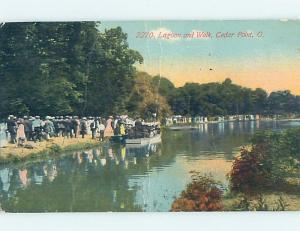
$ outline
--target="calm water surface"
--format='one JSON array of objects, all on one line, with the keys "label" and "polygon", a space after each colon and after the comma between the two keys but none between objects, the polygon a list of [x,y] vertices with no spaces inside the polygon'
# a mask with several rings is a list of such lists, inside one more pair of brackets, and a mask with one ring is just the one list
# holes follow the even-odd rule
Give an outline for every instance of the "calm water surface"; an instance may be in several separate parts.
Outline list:
[{"label": "calm water surface", "polygon": [[61,159],[54,159],[34,163],[0,166],[0,205],[3,210],[9,212],[51,212],[117,211],[169,211],[172,202],[180,193],[190,181],[190,171],[196,170],[210,175],[227,185],[226,175],[229,171],[235,154],[239,151],[240,147],[248,143],[251,136],[256,130],[272,129],[278,130],[300,125],[300,122],[292,121],[273,122],[261,121],[259,122],[229,122],[222,124],[212,124],[199,126],[198,130],[182,131],[163,131],[162,143],[143,147],[126,147],[114,146],[108,143],[98,148],[90,150],[73,152]]}]

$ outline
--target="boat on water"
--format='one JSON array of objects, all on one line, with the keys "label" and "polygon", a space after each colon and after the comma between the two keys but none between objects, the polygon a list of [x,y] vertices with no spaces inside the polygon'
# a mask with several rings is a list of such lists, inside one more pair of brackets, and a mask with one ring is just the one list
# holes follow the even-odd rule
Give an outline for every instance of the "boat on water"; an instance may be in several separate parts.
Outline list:
[{"label": "boat on water", "polygon": [[135,138],[129,138],[125,139],[125,144],[128,145],[146,145],[153,144],[161,142],[161,134],[157,134],[151,137]]},{"label": "boat on water", "polygon": [[109,142],[115,143],[119,143],[124,144],[127,137],[127,135],[113,135],[115,136],[111,136],[109,140],[111,141]]},{"label": "boat on water", "polygon": [[136,122],[134,126],[126,126],[126,135],[115,135],[110,138],[110,141],[114,143],[119,143],[129,145],[137,145],[141,146],[161,142],[161,136],[159,123],[155,122],[150,123],[140,122]]},{"label": "boat on water", "polygon": [[161,142],[161,134],[159,133],[149,137],[131,138],[126,135],[116,135],[111,137],[110,140],[110,141],[114,143],[119,143],[134,146],[134,145],[139,146],[147,145],[152,144],[158,143]]},{"label": "boat on water", "polygon": [[195,130],[199,128],[195,126],[170,126],[172,127],[168,127],[168,129],[174,131],[189,130]]}]

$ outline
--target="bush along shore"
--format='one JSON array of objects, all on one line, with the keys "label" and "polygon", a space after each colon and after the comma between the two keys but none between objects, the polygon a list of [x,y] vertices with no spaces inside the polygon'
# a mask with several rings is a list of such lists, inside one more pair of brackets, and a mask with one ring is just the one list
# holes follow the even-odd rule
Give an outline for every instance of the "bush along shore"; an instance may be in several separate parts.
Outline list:
[{"label": "bush along shore", "polygon": [[220,182],[216,182],[212,177],[193,172],[192,177],[192,181],[176,200],[172,204],[171,211],[273,211],[296,210],[300,210],[300,128],[294,128],[281,131],[264,131],[256,133],[252,139],[251,145],[242,148],[240,153],[234,160],[230,171],[228,175],[229,186],[225,188]]},{"label": "bush along shore", "polygon": [[33,148],[18,147],[14,144],[9,144],[5,147],[0,149],[0,164],[10,163],[14,163],[30,161],[45,159],[48,157],[59,157],[63,156],[63,154],[71,152],[71,151],[88,149],[91,148],[96,147],[101,145],[101,142],[97,139],[92,139],[88,136],[84,138],[69,139],[62,137],[56,137],[52,138],[48,141],[44,141],[36,143],[32,142],[31,147]]}]

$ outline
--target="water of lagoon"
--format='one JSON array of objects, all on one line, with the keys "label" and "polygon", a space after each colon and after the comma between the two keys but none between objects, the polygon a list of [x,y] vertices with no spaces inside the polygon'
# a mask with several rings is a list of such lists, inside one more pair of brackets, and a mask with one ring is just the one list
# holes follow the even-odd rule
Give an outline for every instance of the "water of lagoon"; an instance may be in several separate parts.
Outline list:
[{"label": "water of lagoon", "polygon": [[210,174],[216,179],[227,185],[226,175],[229,171],[234,157],[239,150],[241,146],[248,144],[252,134],[257,130],[272,129],[278,130],[300,125],[297,121],[255,121],[250,122],[231,122],[201,125],[197,130],[181,131],[164,131],[162,135],[162,143],[143,147],[123,147],[107,143],[97,148],[90,150],[73,152],[60,159],[53,159],[32,163],[0,166],[0,205],[5,212],[71,212],[100,211],[169,211],[173,201],[191,180],[191,171],[199,171],[204,174]]}]

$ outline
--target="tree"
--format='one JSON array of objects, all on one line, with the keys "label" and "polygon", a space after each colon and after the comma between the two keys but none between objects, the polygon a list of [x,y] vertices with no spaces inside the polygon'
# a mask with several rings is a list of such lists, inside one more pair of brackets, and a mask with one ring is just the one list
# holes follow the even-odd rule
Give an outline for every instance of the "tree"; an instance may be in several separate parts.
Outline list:
[{"label": "tree", "polygon": [[297,100],[296,96],[292,95],[290,91],[288,90],[284,90],[286,91],[281,91],[273,92],[271,93],[268,99],[268,108],[270,113],[273,114],[277,114],[294,113],[299,112],[299,108],[297,106]]},{"label": "tree", "polygon": [[158,90],[159,94],[168,98],[170,97],[175,89],[175,87],[173,83],[168,79],[164,77],[158,76],[154,76],[151,81],[154,88],[156,88]]},{"label": "tree", "polygon": [[120,27],[108,30],[102,33],[98,29],[99,23],[93,22],[41,23],[7,23],[0,28],[0,118],[12,113],[21,114],[37,114],[41,115],[54,114],[76,114],[85,115],[90,114],[94,115],[102,113],[106,115],[111,113],[124,112],[129,95],[133,89],[135,70],[134,63],[143,61],[142,56],[136,51],[129,49],[127,41],[127,35],[123,33]]},{"label": "tree", "polygon": [[252,91],[251,95],[253,103],[253,110],[255,114],[265,114],[267,110],[267,103],[268,95],[266,91],[260,88],[257,88],[253,91]]},{"label": "tree", "polygon": [[145,119],[154,119],[156,113],[156,119],[160,119],[171,114],[170,108],[165,97],[159,94],[158,89],[152,85],[153,81],[151,76],[145,72],[137,72],[135,79],[135,85],[130,97],[128,106],[128,110],[133,117],[141,117]]},{"label": "tree", "polygon": [[137,62],[141,63],[143,60],[142,56],[136,51],[129,49],[127,41],[127,36],[120,27],[107,30],[99,35],[98,39],[99,41],[95,49],[95,57],[91,60],[90,67],[91,65],[90,75],[88,83],[88,88],[89,90],[87,99],[88,105],[87,114],[98,114],[100,113],[106,115],[118,113],[127,113],[126,107],[135,82],[135,75],[136,71],[134,64]]}]

